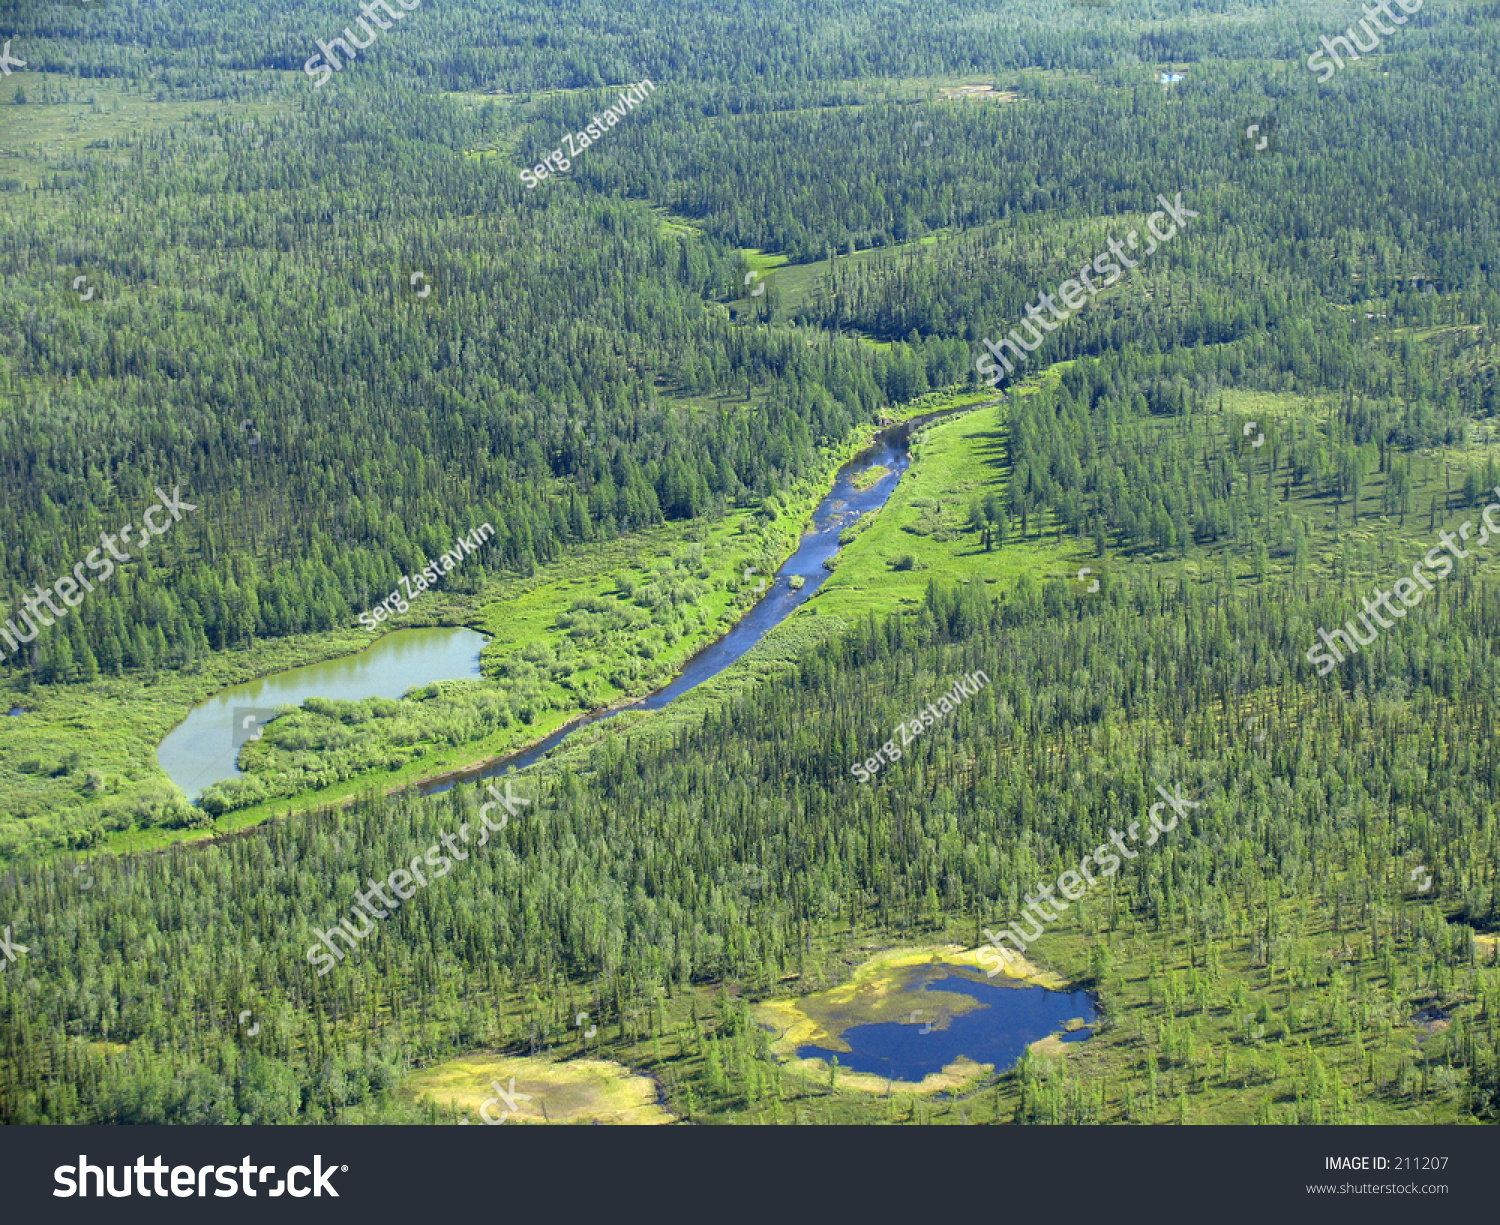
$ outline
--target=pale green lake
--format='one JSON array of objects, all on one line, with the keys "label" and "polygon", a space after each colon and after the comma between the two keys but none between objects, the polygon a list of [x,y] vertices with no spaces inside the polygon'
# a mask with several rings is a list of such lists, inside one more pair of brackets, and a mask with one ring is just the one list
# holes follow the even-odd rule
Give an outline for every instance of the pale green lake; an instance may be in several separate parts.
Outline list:
[{"label": "pale green lake", "polygon": [[479,653],[486,636],[464,628],[413,628],[388,633],[361,653],[285,671],[227,689],[193,709],[158,747],[158,759],[163,769],[190,798],[196,799],[209,784],[241,775],[236,763],[241,746],[282,705],[299,705],[310,696],[355,701],[373,697],[400,698],[410,689],[435,681],[479,677]]}]

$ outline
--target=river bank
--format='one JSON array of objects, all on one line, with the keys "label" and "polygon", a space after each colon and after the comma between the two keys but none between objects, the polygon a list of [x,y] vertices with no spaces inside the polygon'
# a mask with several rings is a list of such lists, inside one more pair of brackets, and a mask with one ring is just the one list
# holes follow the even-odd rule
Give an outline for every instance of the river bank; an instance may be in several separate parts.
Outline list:
[{"label": "river bank", "polygon": [[[772,523],[757,522],[746,508],[714,524],[672,525],[578,550],[529,578],[505,579],[473,597],[436,591],[417,617],[391,628],[437,627],[468,628],[492,637],[483,654],[485,676],[493,675],[496,659],[516,650],[604,578],[648,565],[680,548],[701,545],[720,589],[710,625],[658,657],[654,686],[611,694],[597,678],[592,685],[602,698],[582,709],[584,693],[560,684],[550,709],[541,710],[520,739],[512,727],[492,747],[480,742],[452,749],[436,746],[398,771],[355,777],[327,788],[279,796],[210,821],[172,786],[157,764],[155,748],[196,707],[230,686],[267,679],[284,670],[344,658],[370,645],[369,634],[357,629],[258,644],[254,649],[217,653],[191,669],[149,679],[110,678],[85,686],[37,688],[11,697],[33,713],[15,723],[14,741],[24,738],[44,761],[70,738],[95,782],[81,793],[62,770],[42,770],[48,793],[35,795],[31,809],[17,797],[8,845],[0,833],[0,858],[55,853],[124,853],[213,838],[300,812],[346,804],[359,795],[419,787],[525,754],[553,736],[662,694],[698,656],[719,647],[754,605],[738,581],[746,550],[781,561],[795,552],[809,519],[841,468],[879,442],[868,434],[835,448],[819,472],[778,496],[781,512]],[[973,395],[929,397],[876,436],[908,435],[917,424],[972,407],[986,398]]]}]

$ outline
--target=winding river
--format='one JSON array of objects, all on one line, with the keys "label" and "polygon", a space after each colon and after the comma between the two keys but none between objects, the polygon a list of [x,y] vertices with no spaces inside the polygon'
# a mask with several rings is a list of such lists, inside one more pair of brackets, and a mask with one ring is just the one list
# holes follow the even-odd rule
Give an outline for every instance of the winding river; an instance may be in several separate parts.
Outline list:
[{"label": "winding river", "polygon": [[[211,783],[240,775],[236,760],[242,743],[282,705],[299,705],[310,696],[354,700],[377,697],[399,697],[412,687],[438,680],[479,675],[479,653],[484,637],[467,629],[414,628],[391,632],[359,654],[290,670],[227,689],[198,706],[160,744],[157,756],[164,770],[186,794],[195,798]],[[838,472],[833,487],[814,512],[812,526],[793,555],[769,582],[767,592],[725,636],[697,653],[671,683],[637,703],[584,716],[523,751],[415,784],[423,795],[445,791],[458,784],[493,777],[532,764],[581,728],[631,710],[657,711],[737,661],[814,594],[830,573],[823,563],[838,553],[840,534],[864,516],[884,507],[910,463],[909,438],[917,427],[963,409],[923,416],[881,432],[873,444]],[[885,469],[878,479],[860,489],[870,472]]]},{"label": "winding river", "polygon": [[[425,796],[447,790],[456,785],[494,777],[529,766],[583,728],[629,711],[657,711],[735,663],[814,594],[830,572],[823,563],[838,554],[841,534],[852,524],[886,504],[910,463],[909,440],[914,429],[948,413],[940,413],[918,418],[878,434],[875,443],[839,471],[831,490],[814,511],[812,528],[804,535],[796,552],[775,575],[767,592],[728,633],[693,657],[674,681],[639,702],[589,715],[570,723],[524,751],[503,757],[471,770],[446,775],[417,785]],[[860,478],[874,469],[886,469],[877,481],[860,490]]]}]

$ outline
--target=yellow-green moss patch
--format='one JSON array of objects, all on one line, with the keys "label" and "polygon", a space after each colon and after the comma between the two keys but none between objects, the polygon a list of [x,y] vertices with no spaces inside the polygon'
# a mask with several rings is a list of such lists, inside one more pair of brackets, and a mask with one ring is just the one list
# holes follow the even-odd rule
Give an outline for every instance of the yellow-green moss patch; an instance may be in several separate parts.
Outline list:
[{"label": "yellow-green moss patch", "polygon": [[[657,1086],[649,1078],[633,1074],[621,1064],[606,1060],[575,1060],[559,1063],[544,1058],[483,1054],[458,1057],[416,1073],[408,1079],[404,1088],[415,1097],[428,1099],[458,1119],[467,1117],[470,1122],[540,1123],[663,1124],[675,1121],[672,1114],[657,1104]],[[497,1084],[509,1098],[498,1096]]]}]

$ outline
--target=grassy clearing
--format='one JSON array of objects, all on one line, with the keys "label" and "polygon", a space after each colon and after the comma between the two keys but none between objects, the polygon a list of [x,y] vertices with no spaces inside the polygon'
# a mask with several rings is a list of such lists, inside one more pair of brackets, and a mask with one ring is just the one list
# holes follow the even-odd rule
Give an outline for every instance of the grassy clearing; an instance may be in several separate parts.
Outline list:
[{"label": "grassy clearing", "polygon": [[777,273],[774,282],[778,296],[778,304],[785,315],[794,315],[807,304],[826,276],[836,264],[878,265],[894,260],[919,248],[936,244],[952,236],[951,231],[939,231],[912,242],[886,247],[867,248],[851,253],[837,255],[829,259],[787,266]]},{"label": "grassy clearing", "polygon": [[[1475,422],[1464,440],[1452,446],[1421,449],[1398,456],[1408,467],[1411,490],[1406,513],[1386,508],[1392,473],[1378,471],[1375,445],[1365,448],[1363,478],[1358,498],[1348,497],[1342,503],[1314,489],[1312,481],[1300,488],[1289,486],[1284,465],[1273,480],[1264,523],[1255,532],[1269,547],[1262,577],[1257,575],[1251,549],[1244,542],[1228,538],[1215,544],[1191,546],[1182,557],[1140,553],[1108,559],[1102,566],[1151,563],[1160,574],[1198,578],[1210,573],[1231,574],[1238,580],[1274,582],[1296,580],[1291,525],[1307,536],[1307,574],[1393,579],[1436,543],[1441,529],[1455,530],[1464,519],[1475,520],[1488,494],[1476,505],[1466,505],[1461,494],[1466,473],[1490,463],[1500,464],[1500,436],[1489,422]],[[1213,410],[1224,453],[1231,453],[1264,435],[1261,448],[1247,452],[1246,479],[1264,492],[1277,435],[1298,426],[1304,432],[1341,410],[1334,397],[1226,389]],[[1151,427],[1163,435],[1183,427],[1171,417],[1154,418]],[[1475,563],[1488,564],[1482,553]]]},{"label": "grassy clearing", "polygon": [[689,237],[703,234],[703,228],[690,220],[673,214],[664,206],[653,205],[648,208],[659,219],[662,234],[675,237]]},{"label": "grassy clearing", "polygon": [[736,307],[741,310],[759,304],[767,290],[767,286],[780,283],[779,277],[773,280],[770,273],[787,265],[788,256],[769,254],[759,249],[740,249],[740,253],[747,266],[743,293],[735,302]]},{"label": "grassy clearing", "polygon": [[[847,544],[836,560],[836,568],[803,613],[815,606],[819,615],[850,618],[919,606],[932,579],[943,583],[982,582],[1003,587],[1011,585],[1024,573],[1040,580],[1058,573],[1078,551],[1073,541],[1060,546],[1044,537],[1041,520],[1033,520],[1033,536],[987,552],[967,523],[970,501],[988,494],[1005,495],[1006,479],[1002,465],[1005,445],[1004,407],[986,408],[925,427],[913,442],[913,464],[883,510]],[[1041,377],[1045,381],[1059,378],[1056,368]]]},{"label": "grassy clearing", "polygon": [[[148,133],[212,115],[244,119],[246,140],[253,143],[258,129],[266,128],[287,106],[271,100],[252,102],[219,101],[211,102],[159,100],[115,78],[88,78],[26,70],[0,79],[0,180],[19,180],[19,187],[13,186],[0,192],[0,209],[15,207],[29,214],[43,208],[60,212],[67,207],[66,194],[49,191],[30,194],[48,178],[73,173],[61,164],[71,155],[88,150],[89,164],[102,173],[129,157],[128,144]],[[245,79],[262,82],[269,95],[286,83],[302,77],[302,72],[259,72],[243,74]],[[26,101],[16,105],[18,94]]]}]

